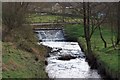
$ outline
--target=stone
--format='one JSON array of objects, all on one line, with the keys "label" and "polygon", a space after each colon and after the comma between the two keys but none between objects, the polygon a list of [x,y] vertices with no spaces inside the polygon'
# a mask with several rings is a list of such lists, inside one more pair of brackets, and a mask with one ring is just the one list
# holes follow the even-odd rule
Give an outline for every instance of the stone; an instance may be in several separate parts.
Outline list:
[{"label": "stone", "polygon": [[78,58],[70,55],[62,55],[62,56],[57,59],[60,60],[68,60]]}]

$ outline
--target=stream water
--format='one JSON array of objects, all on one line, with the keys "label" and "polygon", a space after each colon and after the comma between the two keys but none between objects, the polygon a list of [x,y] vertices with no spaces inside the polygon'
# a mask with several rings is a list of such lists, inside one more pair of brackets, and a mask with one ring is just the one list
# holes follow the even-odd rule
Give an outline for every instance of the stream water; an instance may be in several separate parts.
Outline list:
[{"label": "stream water", "polygon": [[46,71],[48,74],[49,78],[55,78],[53,79],[64,78],[68,78],[72,80],[80,78],[87,78],[85,79],[92,78],[96,78],[101,79],[101,77],[98,73],[97,70],[93,69],[92,70],[88,64],[88,62],[86,62],[86,58],[83,52],[82,52],[80,47],[77,42],[65,42],[64,39],[65,41],[62,30],[40,30],[36,31],[36,32],[40,41],[41,40],[43,41],[38,43],[39,44],[43,44],[41,45],[47,46],[52,48],[51,52],[49,53],[49,57],[46,58],[46,59],[48,63],[48,65],[46,67]]}]

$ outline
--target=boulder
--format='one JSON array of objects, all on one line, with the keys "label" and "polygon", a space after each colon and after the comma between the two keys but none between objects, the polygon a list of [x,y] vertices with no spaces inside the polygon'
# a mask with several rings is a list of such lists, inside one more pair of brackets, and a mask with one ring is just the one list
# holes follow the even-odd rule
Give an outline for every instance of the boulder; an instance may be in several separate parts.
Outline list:
[{"label": "boulder", "polygon": [[67,55],[63,55],[57,59],[60,60],[68,60],[78,58],[74,56],[72,56],[69,54]]}]

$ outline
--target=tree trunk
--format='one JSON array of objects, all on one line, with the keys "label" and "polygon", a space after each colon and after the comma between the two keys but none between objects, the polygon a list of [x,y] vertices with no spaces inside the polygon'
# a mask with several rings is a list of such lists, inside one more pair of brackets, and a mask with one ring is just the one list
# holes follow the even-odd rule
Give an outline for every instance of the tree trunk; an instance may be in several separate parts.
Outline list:
[{"label": "tree trunk", "polygon": [[86,6],[85,2],[83,2],[83,6],[84,14],[84,33],[87,46],[87,52],[90,53],[91,53],[91,48],[90,35],[90,23],[89,18],[90,14],[89,9],[89,3],[88,1]]},{"label": "tree trunk", "polygon": [[116,45],[118,45],[120,41],[120,2],[118,2],[118,6],[117,15],[117,38]]},{"label": "tree trunk", "polygon": [[91,48],[90,35],[90,18],[89,20],[90,16],[90,10],[89,6],[90,8],[89,3],[88,1],[87,6],[87,41],[88,45],[87,43],[88,48],[88,52],[91,53]]},{"label": "tree trunk", "polygon": [[83,6],[84,18],[84,34],[86,40],[86,6],[85,2],[83,2]]},{"label": "tree trunk", "polygon": [[104,46],[106,49],[107,45],[107,44],[104,38],[103,37],[100,26],[99,27],[100,36],[102,40],[104,42]]}]

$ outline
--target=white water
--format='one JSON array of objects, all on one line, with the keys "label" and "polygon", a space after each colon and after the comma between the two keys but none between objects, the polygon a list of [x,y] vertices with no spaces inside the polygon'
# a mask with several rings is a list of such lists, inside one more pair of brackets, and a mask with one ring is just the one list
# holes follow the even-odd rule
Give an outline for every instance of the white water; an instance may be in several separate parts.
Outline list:
[{"label": "white water", "polygon": [[64,40],[64,36],[62,34],[62,30],[44,30],[46,31],[42,30],[36,31],[38,34],[37,33],[39,40],[46,41],[59,41],[57,40],[61,41],[59,40]]},{"label": "white water", "polygon": [[[99,79],[101,78],[99,74],[98,75],[97,70],[90,69],[90,65],[89,67],[88,62],[85,61],[84,53],[82,52],[80,47],[79,46],[77,42],[55,42],[57,36],[58,40],[59,38],[60,40],[64,38],[61,32],[62,31],[55,31],[57,32],[52,31],[48,31],[47,30],[47,34],[43,34],[47,36],[49,35],[49,37],[47,37],[43,40],[44,41],[37,44],[43,44],[41,45],[47,46],[52,48],[51,52],[49,53],[50,57],[46,58],[46,59],[48,63],[48,65],[46,67],[46,71],[48,74],[49,78],[70,78],[71,80],[75,80],[71,78],[99,78]],[[74,59],[66,60],[59,60],[60,56],[61,57],[66,55],[70,55],[77,58]],[[37,36],[39,36],[39,39],[43,39],[43,35],[41,33]],[[51,32],[49,33],[54,32],[54,35],[50,34],[48,34],[49,32]],[[48,38],[52,40],[48,41]],[[45,32],[44,30],[43,33]],[[62,38],[61,37],[62,35]]]}]

